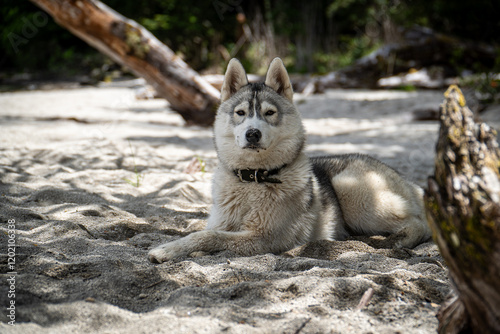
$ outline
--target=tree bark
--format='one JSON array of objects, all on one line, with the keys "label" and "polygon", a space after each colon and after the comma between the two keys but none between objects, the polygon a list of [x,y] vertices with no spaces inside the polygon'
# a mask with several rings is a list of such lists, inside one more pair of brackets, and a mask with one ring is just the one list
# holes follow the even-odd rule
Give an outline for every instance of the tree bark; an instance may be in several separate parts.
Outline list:
[{"label": "tree bark", "polygon": [[178,112],[187,122],[202,125],[211,125],[214,121],[216,109],[219,102],[220,93],[202,78],[183,61],[170,49],[143,27],[134,21],[126,18],[97,0],[30,0],[51,15],[57,23],[118,63],[127,67],[135,74],[142,77],[157,90],[159,95],[169,101],[171,108]]},{"label": "tree bark", "polygon": [[441,108],[440,121],[441,125],[438,142],[436,148],[435,175],[428,180],[429,184],[425,197],[428,219],[433,232],[434,239],[449,267],[449,273],[456,295],[443,305],[438,315],[440,333],[500,333],[500,159],[500,152],[496,138],[496,132],[487,125],[474,123],[472,111],[465,105],[465,99],[457,86],[451,86],[445,94],[446,98]]}]

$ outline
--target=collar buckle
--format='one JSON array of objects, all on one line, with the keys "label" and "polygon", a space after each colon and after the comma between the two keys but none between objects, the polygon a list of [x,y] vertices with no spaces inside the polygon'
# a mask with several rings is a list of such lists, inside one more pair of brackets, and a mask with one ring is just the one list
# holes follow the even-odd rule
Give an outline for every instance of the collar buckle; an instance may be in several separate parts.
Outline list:
[{"label": "collar buckle", "polygon": [[270,175],[274,175],[279,173],[281,169],[287,165],[272,170],[252,169],[240,169],[234,170],[234,174],[239,178],[240,182],[245,183],[249,183],[253,182],[258,183],[283,183],[278,179],[269,177]]},{"label": "collar buckle", "polygon": [[243,180],[242,176],[241,169],[238,169],[236,174],[239,178],[241,183],[242,182],[247,182],[249,181]]}]

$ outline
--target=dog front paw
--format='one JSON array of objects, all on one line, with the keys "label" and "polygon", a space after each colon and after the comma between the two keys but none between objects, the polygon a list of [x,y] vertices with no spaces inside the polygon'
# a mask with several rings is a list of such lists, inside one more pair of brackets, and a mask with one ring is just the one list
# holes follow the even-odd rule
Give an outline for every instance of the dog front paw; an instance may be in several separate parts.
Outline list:
[{"label": "dog front paw", "polygon": [[178,241],[168,243],[164,244],[149,251],[148,255],[150,262],[159,264],[164,262],[170,260],[186,255]]}]

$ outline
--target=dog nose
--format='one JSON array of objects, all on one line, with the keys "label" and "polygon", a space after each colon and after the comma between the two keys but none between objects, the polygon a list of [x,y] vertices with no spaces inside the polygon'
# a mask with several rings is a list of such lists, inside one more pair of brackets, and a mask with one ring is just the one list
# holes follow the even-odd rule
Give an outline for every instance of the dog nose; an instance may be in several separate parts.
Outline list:
[{"label": "dog nose", "polygon": [[258,143],[262,135],[260,131],[260,130],[251,128],[253,129],[249,129],[246,133],[246,138],[249,143],[254,144]]}]

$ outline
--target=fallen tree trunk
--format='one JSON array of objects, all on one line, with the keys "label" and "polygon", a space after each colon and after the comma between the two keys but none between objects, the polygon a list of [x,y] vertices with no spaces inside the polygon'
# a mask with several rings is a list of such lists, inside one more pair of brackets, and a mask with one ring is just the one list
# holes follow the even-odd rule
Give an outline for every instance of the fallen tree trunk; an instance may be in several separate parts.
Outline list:
[{"label": "fallen tree trunk", "polygon": [[496,138],[496,132],[487,125],[474,123],[472,111],[466,107],[464,98],[457,86],[451,86],[445,95],[446,99],[441,107],[439,139],[436,148],[435,175],[429,178],[429,187],[425,196],[428,219],[432,229],[434,238],[449,267],[449,273],[455,288],[456,295],[449,301],[443,305],[438,315],[440,333],[500,333],[500,164],[500,152]]},{"label": "fallen tree trunk", "polygon": [[219,102],[220,93],[204,80],[170,49],[143,27],[132,20],[126,18],[97,0],[30,0],[51,15],[57,23],[65,28],[118,63],[127,67],[135,74],[142,77],[157,90],[159,95],[169,101],[171,108],[178,112],[187,122],[202,125],[210,125],[214,122],[216,108]]},{"label": "fallen tree trunk", "polygon": [[380,88],[380,78],[389,77],[415,69],[433,68],[439,71],[427,71],[436,73],[427,73],[430,81],[421,83],[415,82],[415,86],[434,88],[446,82],[445,78],[450,78],[459,75],[456,69],[461,67],[466,68],[476,68],[478,63],[487,68],[493,68],[497,57],[497,51],[495,47],[479,43],[460,40],[452,37],[434,32],[428,28],[413,27],[404,34],[402,41],[385,45],[372,53],[358,60],[353,64],[337,71],[313,79],[319,91],[329,88]]}]

